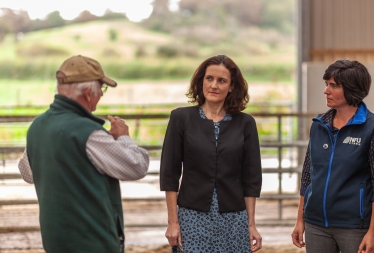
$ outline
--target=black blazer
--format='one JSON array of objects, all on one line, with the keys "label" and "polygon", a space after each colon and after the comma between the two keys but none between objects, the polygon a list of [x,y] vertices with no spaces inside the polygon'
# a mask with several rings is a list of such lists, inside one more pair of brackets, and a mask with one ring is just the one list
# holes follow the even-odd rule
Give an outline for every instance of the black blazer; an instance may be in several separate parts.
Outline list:
[{"label": "black blazer", "polygon": [[[217,191],[219,208],[219,212],[227,212],[246,210],[244,196],[259,197],[262,183],[262,175],[259,142],[255,120],[250,115],[242,113],[232,114],[232,121],[221,121],[220,131],[217,148],[214,130],[213,121],[201,118],[198,106],[174,109],[171,113],[170,120],[166,132],[161,158],[160,179],[160,187],[162,191],[179,191],[177,204],[181,207],[208,212],[211,204],[214,187]],[[183,177],[179,188],[179,182],[182,172],[183,164]]]}]

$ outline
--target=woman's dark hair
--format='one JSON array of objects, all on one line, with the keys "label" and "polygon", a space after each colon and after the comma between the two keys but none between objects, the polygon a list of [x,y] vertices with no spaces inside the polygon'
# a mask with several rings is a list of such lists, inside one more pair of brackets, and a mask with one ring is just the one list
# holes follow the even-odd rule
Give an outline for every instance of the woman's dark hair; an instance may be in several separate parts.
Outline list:
[{"label": "woman's dark hair", "polygon": [[206,70],[208,66],[213,65],[223,65],[229,70],[231,77],[231,83],[232,91],[228,93],[223,106],[227,113],[236,113],[241,111],[245,109],[247,104],[249,100],[248,89],[248,85],[241,72],[239,68],[232,59],[224,55],[219,55],[208,58],[204,61],[200,65],[193,74],[188,91],[186,95],[189,99],[189,103],[196,104],[200,106],[205,103],[205,98],[203,92],[203,82]]},{"label": "woman's dark hair", "polygon": [[325,71],[323,76],[323,80],[329,80],[332,76],[338,85],[342,85],[344,93],[344,97],[349,105],[358,106],[362,101],[368,94],[370,89],[371,83],[371,77],[367,69],[364,65],[357,61],[354,61],[343,59],[336,61],[329,66]]}]

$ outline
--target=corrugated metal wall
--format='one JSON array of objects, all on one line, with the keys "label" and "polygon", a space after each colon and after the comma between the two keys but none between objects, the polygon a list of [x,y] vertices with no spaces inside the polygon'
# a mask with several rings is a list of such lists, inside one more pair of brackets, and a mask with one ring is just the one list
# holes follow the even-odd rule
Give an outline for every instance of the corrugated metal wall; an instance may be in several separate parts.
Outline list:
[{"label": "corrugated metal wall", "polygon": [[344,58],[357,60],[364,63],[374,63],[374,0],[309,0],[310,30],[310,40],[309,61],[314,62],[326,62],[330,63],[339,58]]}]

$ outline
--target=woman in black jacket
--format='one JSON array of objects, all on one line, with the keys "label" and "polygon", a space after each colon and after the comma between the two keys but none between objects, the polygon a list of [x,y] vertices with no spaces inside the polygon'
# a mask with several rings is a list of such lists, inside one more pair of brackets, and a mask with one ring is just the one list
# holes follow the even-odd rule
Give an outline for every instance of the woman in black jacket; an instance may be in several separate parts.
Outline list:
[{"label": "woman in black jacket", "polygon": [[228,57],[224,55],[219,55],[207,59],[198,67],[193,76],[187,95],[195,106],[176,109],[172,111],[165,137],[161,158],[160,181],[161,190],[166,192],[166,199],[168,211],[168,227],[165,235],[176,252],[182,252],[184,247],[186,252],[253,252],[259,250],[262,246],[262,239],[256,228],[254,215],[256,198],[260,195],[262,180],[260,152],[257,130],[255,120],[249,115],[241,112],[246,106],[249,99],[247,83],[244,79],[237,65]]}]

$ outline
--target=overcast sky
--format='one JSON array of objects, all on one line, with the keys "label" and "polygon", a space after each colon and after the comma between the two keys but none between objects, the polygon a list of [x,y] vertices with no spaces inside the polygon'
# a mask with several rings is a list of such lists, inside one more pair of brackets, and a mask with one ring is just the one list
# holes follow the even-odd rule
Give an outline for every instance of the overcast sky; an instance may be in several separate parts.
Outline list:
[{"label": "overcast sky", "polygon": [[[17,10],[21,9],[27,11],[31,19],[35,19],[37,18],[42,19],[49,13],[58,10],[63,18],[70,20],[76,17],[84,10],[89,10],[92,14],[100,16],[104,14],[107,9],[117,12],[125,13],[130,20],[137,22],[145,18],[149,17],[152,11],[152,6],[151,4],[153,0],[0,0],[0,8],[5,7]],[[171,0],[171,10],[176,10],[179,0]]]}]

